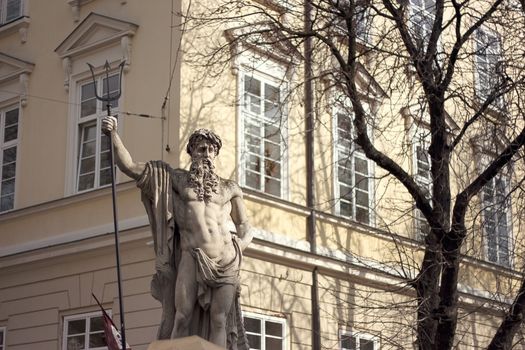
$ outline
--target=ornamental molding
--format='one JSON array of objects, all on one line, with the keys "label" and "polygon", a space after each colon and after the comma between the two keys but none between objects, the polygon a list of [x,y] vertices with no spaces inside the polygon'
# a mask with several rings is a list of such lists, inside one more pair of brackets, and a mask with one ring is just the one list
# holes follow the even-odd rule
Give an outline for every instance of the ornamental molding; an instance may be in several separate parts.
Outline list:
[{"label": "ornamental molding", "polygon": [[[13,82],[18,85],[18,93],[20,97],[20,102],[23,107],[27,105],[27,100],[29,80],[29,75],[33,70],[34,64],[8,55],[0,52],[0,85],[4,85]],[[15,81],[18,80],[18,83]]]},{"label": "ornamental molding", "polygon": [[98,14],[92,12],[69,34],[55,50],[55,51],[62,60],[65,78],[64,85],[66,92],[69,88],[69,82],[73,70],[72,66],[74,61],[80,57],[84,57],[101,50],[117,47],[120,50],[119,57],[114,57],[110,60],[114,59],[126,62],[124,68],[125,72],[129,71],[131,63],[131,50],[132,46],[131,39],[135,34],[139,26],[130,22]]}]

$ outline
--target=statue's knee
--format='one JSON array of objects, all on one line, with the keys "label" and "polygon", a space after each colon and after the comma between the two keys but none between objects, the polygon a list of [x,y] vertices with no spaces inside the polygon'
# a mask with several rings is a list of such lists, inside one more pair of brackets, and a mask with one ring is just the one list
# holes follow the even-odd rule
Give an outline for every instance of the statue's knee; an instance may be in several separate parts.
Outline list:
[{"label": "statue's knee", "polygon": [[179,327],[184,327],[188,326],[191,320],[191,313],[183,311],[184,310],[177,310],[175,317],[175,325]]},{"label": "statue's knee", "polygon": [[221,328],[219,329],[225,328],[226,324],[227,318],[226,314],[217,314],[213,315],[210,315],[210,320],[212,327],[217,328],[215,329]]}]

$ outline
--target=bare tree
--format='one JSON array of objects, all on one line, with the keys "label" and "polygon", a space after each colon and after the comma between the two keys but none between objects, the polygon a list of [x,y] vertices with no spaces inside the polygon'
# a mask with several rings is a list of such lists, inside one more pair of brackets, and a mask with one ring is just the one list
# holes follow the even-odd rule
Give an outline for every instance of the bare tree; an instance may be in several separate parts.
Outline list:
[{"label": "bare tree", "polygon": [[[355,142],[368,159],[384,170],[384,178],[391,177],[404,187],[425,227],[420,247],[424,251],[422,258],[412,257],[398,245],[399,260],[390,263],[402,267],[413,267],[404,272],[405,281],[416,301],[414,320],[415,343],[419,349],[450,349],[455,346],[460,302],[459,282],[465,256],[480,254],[473,248],[483,240],[484,212],[483,203],[490,197],[494,205],[506,211],[509,198],[521,198],[523,189],[520,181],[505,185],[508,190],[496,193],[500,174],[511,173],[521,177],[525,126],[524,120],[525,66],[525,29],[524,4],[509,0],[398,0],[289,0],[284,2],[268,0],[223,0],[217,2],[190,4],[184,14],[188,34],[201,32],[208,36],[207,49],[185,54],[186,62],[201,65],[208,76],[218,76],[231,64],[232,56],[241,55],[244,50],[254,50],[269,55],[291,67],[301,67],[304,75],[298,75],[288,98],[306,101],[311,93],[321,100],[326,92],[336,90],[349,102],[348,112],[352,117]],[[388,147],[388,127],[403,124],[407,114],[413,114],[412,124],[425,127],[429,143],[421,155],[427,159],[429,182],[424,187],[399,153],[399,144]],[[514,301],[504,312],[503,319],[490,344],[489,349],[510,349],[525,317],[525,281],[515,292]],[[383,107],[373,116],[368,112],[368,98],[381,90]],[[521,228],[520,200],[513,200],[515,230]],[[518,244],[515,244],[516,257],[504,256],[498,258],[505,266],[512,258],[519,269]],[[321,111],[330,101],[325,97],[325,105],[319,103],[314,106]],[[493,155],[475,158],[488,148]],[[314,92],[302,89],[313,82]],[[322,127],[322,120],[316,120],[316,127]],[[408,304],[396,305],[405,310]],[[225,33],[215,37],[209,33]]]}]

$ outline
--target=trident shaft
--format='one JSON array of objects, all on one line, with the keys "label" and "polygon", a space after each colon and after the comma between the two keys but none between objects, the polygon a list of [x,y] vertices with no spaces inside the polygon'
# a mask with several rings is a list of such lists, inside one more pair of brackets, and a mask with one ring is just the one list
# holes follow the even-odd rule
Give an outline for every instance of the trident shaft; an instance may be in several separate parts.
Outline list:
[{"label": "trident shaft", "polygon": [[[116,189],[115,170],[113,142],[111,136],[108,136],[110,141],[110,148],[109,152],[111,168],[112,198],[112,202],[114,226],[115,249],[116,253],[116,263],[117,273],[118,291],[121,331],[121,349],[126,349],[125,325],[124,316],[124,309],[122,291],[122,283],[120,263],[120,253],[119,234],[116,199]],[[92,76],[95,89],[95,95],[98,100],[106,103],[107,116],[111,116],[111,102],[116,101],[120,98],[122,89],[121,90],[122,74],[125,61],[124,61],[118,66],[119,70],[119,81],[117,93],[112,94],[110,93],[109,76],[111,68],[109,63],[107,60],[104,65],[106,80],[106,92],[105,96],[99,96],[96,86],[95,69],[92,65],[88,63]]]}]

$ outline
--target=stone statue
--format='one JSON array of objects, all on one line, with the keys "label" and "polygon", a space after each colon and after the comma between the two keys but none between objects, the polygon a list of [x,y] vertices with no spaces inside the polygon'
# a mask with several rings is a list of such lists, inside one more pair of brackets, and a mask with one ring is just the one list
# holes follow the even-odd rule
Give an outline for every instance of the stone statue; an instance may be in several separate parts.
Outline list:
[{"label": "stone statue", "polygon": [[[241,190],[235,182],[220,178],[214,171],[214,161],[222,145],[221,139],[211,131],[204,129],[196,130],[190,137],[187,148],[192,160],[190,170],[174,169],[163,161],[137,162],[133,160],[117,133],[117,120],[113,117],[105,117],[102,122],[102,131],[111,137],[114,145],[115,161],[120,170],[137,181],[152,230],[156,257],[155,264],[156,271],[151,284],[152,295],[161,302],[163,310],[157,339],[165,339],[196,335],[228,349],[248,349],[239,302],[240,291],[239,274],[242,252],[252,240]],[[230,216],[236,228],[236,234],[230,233],[227,223]]]}]

